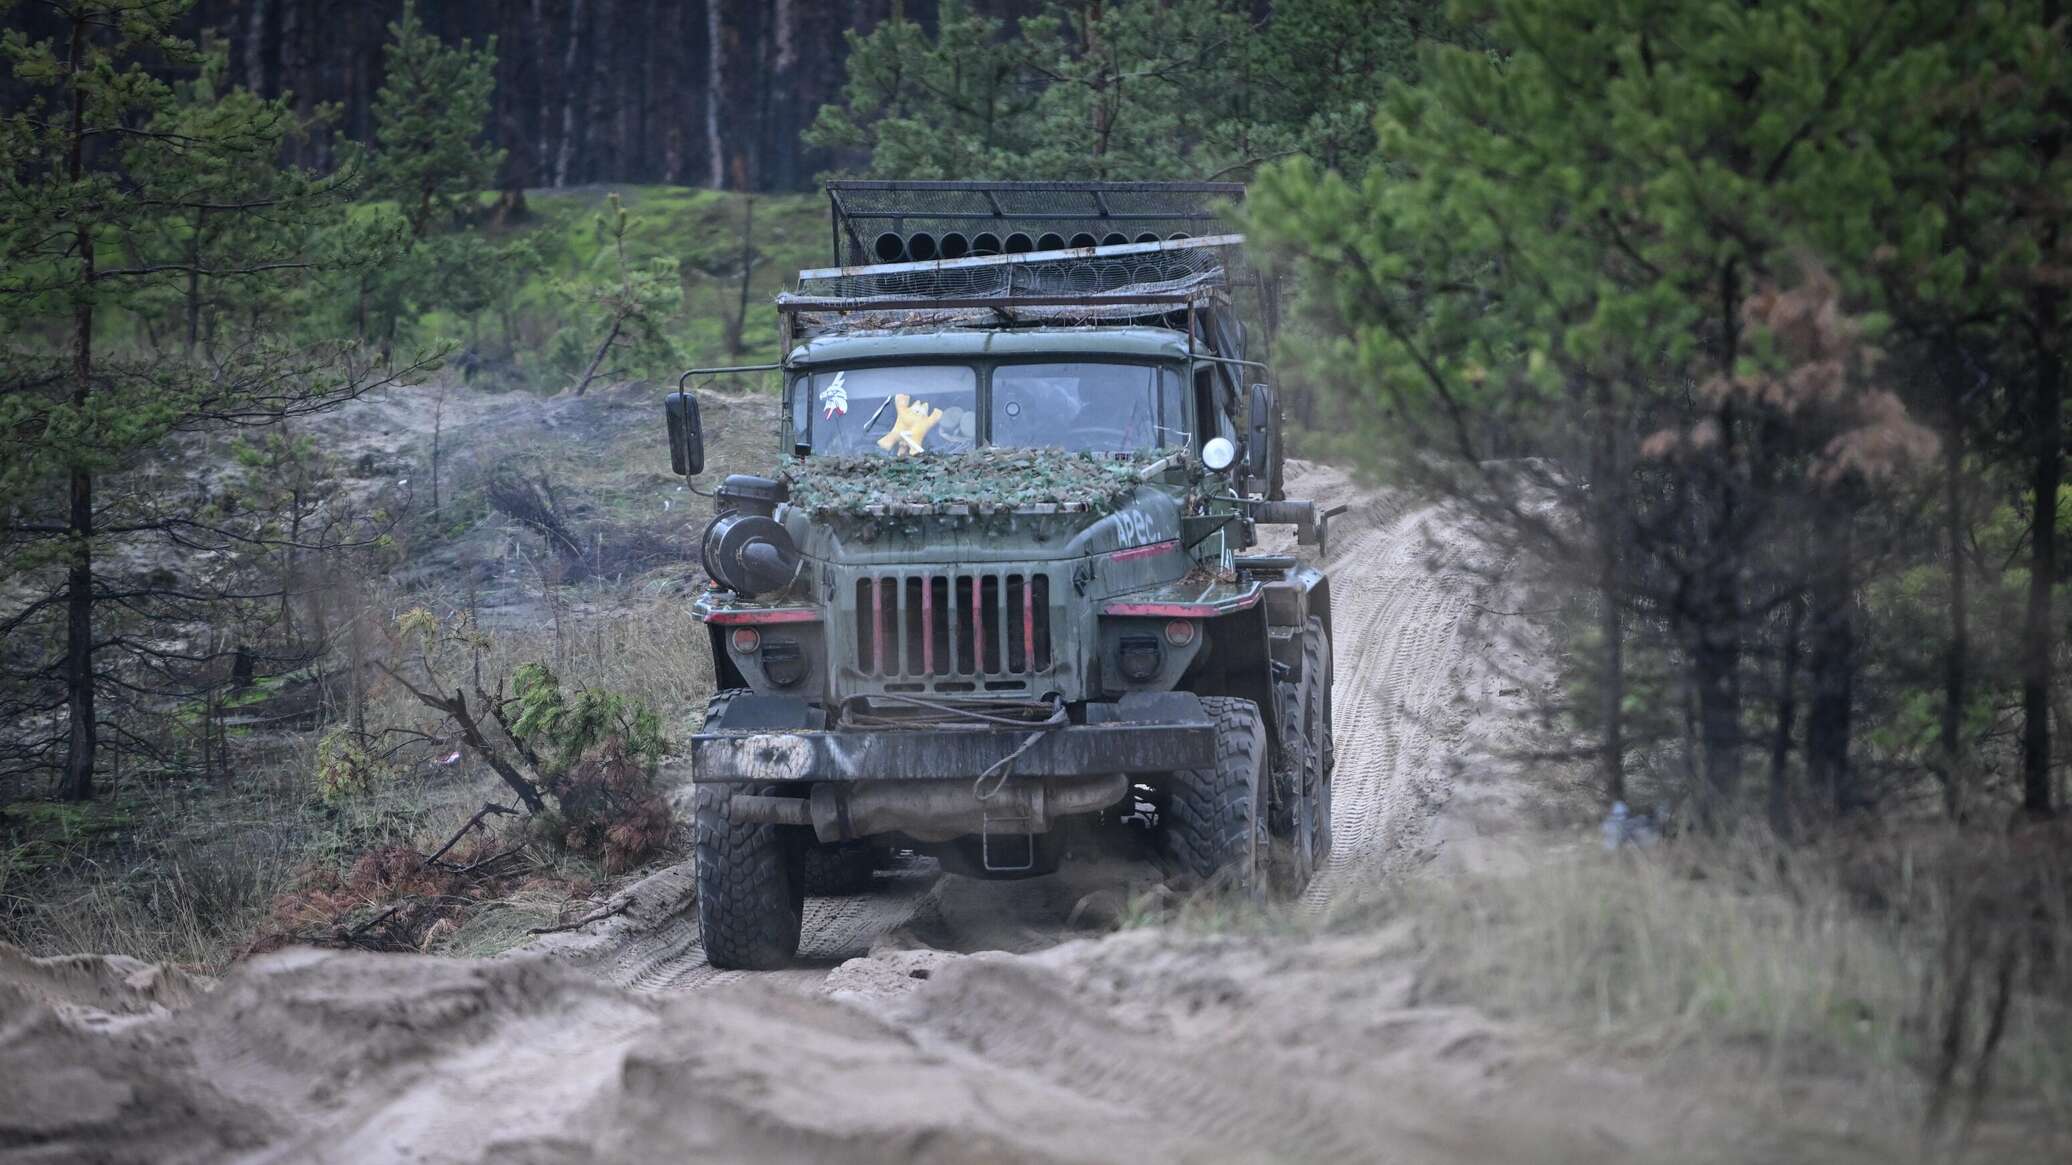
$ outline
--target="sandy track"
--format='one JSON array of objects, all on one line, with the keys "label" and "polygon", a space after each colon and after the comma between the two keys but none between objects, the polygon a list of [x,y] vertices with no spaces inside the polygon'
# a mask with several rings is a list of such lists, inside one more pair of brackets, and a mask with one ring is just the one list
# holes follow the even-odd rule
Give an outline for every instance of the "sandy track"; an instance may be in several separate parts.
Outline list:
[{"label": "sandy track", "polygon": [[[1303,937],[1207,936],[1154,928],[1072,939],[1065,925],[1089,887],[1064,877],[1005,884],[895,875],[864,898],[813,901],[799,967],[773,976],[712,971],[698,947],[685,866],[633,886],[616,916],[495,961],[292,950],[246,962],[213,991],[125,960],[32,960],[0,947],[0,1156],[12,1161],[822,1161],[1586,1161],[1855,1159],[1830,1143],[1793,1153],[1734,1118],[1664,1092],[1632,1072],[1593,1066],[1464,1010],[1420,1005],[1415,945],[1397,929]],[[1305,899],[1310,910],[1336,907],[1425,858],[1434,811],[1453,797],[1452,776],[1489,732],[1488,703],[1465,700],[1488,646],[1466,620],[1490,571],[1438,511],[1409,509],[1315,468],[1290,485],[1329,502],[1351,502],[1330,562],[1336,622],[1336,851]]]}]

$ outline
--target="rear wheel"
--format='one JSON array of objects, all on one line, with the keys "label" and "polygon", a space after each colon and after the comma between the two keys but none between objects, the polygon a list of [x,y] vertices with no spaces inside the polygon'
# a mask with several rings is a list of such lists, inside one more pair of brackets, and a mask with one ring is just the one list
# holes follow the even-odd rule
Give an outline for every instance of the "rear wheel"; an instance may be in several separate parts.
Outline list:
[{"label": "rear wheel", "polygon": [[1332,802],[1332,772],[1335,762],[1331,705],[1332,662],[1330,641],[1320,618],[1311,616],[1304,629],[1303,723],[1305,736],[1310,745],[1306,776],[1310,789],[1313,812],[1311,849],[1315,866],[1321,867],[1331,850],[1333,842]]},{"label": "rear wheel", "polygon": [[1274,766],[1269,824],[1271,840],[1271,880],[1274,891],[1286,897],[1300,893],[1307,885],[1315,870],[1316,771],[1321,767],[1305,715],[1306,684],[1301,683],[1275,684],[1281,737],[1278,762]]},{"label": "rear wheel", "polygon": [[1267,831],[1268,751],[1264,722],[1252,701],[1222,697],[1203,697],[1201,703],[1216,726],[1216,759],[1211,767],[1174,771],[1166,778],[1166,794],[1158,825],[1160,846],[1173,872],[1191,876],[1204,884],[1254,896],[1264,888],[1264,866],[1270,844]]},{"label": "rear wheel", "polygon": [[[800,938],[804,896],[798,839],[785,827],[731,820],[730,801],[738,791],[780,795],[782,789],[707,783],[696,788],[694,825],[695,875],[700,933],[709,963],[716,968],[763,970],[785,967],[796,954]],[[721,692],[708,704],[707,725],[716,720],[735,692]]]}]

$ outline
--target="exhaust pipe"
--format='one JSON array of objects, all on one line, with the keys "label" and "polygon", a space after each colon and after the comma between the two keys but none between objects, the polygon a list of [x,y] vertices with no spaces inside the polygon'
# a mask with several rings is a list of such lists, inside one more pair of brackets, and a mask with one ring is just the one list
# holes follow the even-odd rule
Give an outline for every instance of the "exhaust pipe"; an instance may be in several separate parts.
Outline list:
[{"label": "exhaust pipe", "polygon": [[938,254],[937,239],[931,234],[921,232],[909,236],[906,242],[907,257],[912,261],[923,262],[935,259]]},{"label": "exhaust pipe", "polygon": [[1025,254],[1034,250],[1034,241],[1027,233],[1016,232],[1007,236],[1004,245],[1004,252],[1010,254]]},{"label": "exhaust pipe", "polygon": [[888,263],[900,261],[904,257],[906,250],[906,241],[896,234],[888,232],[878,235],[873,244],[873,254],[879,262]]},{"label": "exhaust pipe", "polygon": [[1134,241],[1138,244],[1145,244],[1156,243],[1160,241],[1159,237],[1156,233],[1148,232],[1137,235]]},{"label": "exhaust pipe", "polygon": [[997,234],[989,232],[983,232],[974,236],[971,241],[971,254],[975,256],[987,256],[1001,254],[1001,239]]},{"label": "exhaust pipe", "polygon": [[1128,244],[1130,240],[1127,236],[1119,232],[1112,232],[1103,237],[1102,246],[1115,246]]},{"label": "exhaust pipe", "polygon": [[964,258],[971,253],[971,245],[966,236],[960,233],[951,232],[943,235],[938,244],[941,258],[948,260]]},{"label": "exhaust pipe", "polygon": [[1065,238],[1061,235],[1053,232],[1041,235],[1036,243],[1036,250],[1045,252],[1065,249]]},{"label": "exhaust pipe", "polygon": [[1080,232],[1073,235],[1069,241],[1070,248],[1081,249],[1094,247],[1097,243],[1096,237],[1092,233]]}]

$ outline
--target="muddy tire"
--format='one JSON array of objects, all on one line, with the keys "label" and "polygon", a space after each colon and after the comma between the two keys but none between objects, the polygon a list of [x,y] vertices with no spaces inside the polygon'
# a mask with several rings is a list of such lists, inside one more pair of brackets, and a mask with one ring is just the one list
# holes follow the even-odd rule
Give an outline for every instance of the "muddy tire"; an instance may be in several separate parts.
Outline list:
[{"label": "muddy tire", "polygon": [[1331,705],[1332,669],[1331,643],[1320,618],[1311,617],[1303,632],[1304,663],[1303,678],[1303,733],[1310,746],[1306,774],[1312,808],[1312,865],[1320,869],[1332,849],[1333,840],[1332,817],[1332,775],[1335,759]]},{"label": "muddy tire", "polygon": [[1306,887],[1316,868],[1315,844],[1317,780],[1321,762],[1306,719],[1307,683],[1275,684],[1281,740],[1271,782],[1272,794],[1269,818],[1270,851],[1269,866],[1271,887],[1278,896],[1294,896]]},{"label": "muddy tire", "polygon": [[[729,801],[736,792],[781,793],[781,789],[714,784],[698,786],[695,793],[694,848],[697,907],[701,938],[710,966],[725,969],[764,970],[783,968],[795,957],[800,939],[804,896],[799,857],[799,841],[786,827],[731,821]],[[724,690],[709,701],[706,722],[715,721],[736,692]]]},{"label": "muddy tire", "polygon": [[871,846],[861,842],[823,843],[808,841],[802,848],[799,862],[800,878],[804,894],[815,896],[850,896],[871,889],[876,863],[876,856]]},{"label": "muddy tire", "polygon": [[1249,700],[1206,696],[1200,701],[1216,726],[1216,763],[1208,768],[1175,771],[1166,777],[1166,793],[1158,827],[1160,847],[1172,873],[1189,877],[1208,887],[1224,889],[1245,896],[1256,896],[1264,890],[1266,860],[1270,845],[1267,827],[1268,745],[1264,722],[1256,705]]}]

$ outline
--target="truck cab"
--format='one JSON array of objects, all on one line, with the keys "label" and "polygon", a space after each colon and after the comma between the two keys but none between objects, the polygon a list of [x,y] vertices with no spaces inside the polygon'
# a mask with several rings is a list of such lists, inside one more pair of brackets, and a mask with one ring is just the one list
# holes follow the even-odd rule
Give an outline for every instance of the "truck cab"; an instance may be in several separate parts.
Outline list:
[{"label": "truck cab", "polygon": [[[1242,895],[1299,889],[1329,847],[1329,580],[1291,556],[1252,553],[1261,526],[1293,524],[1301,541],[1321,543],[1329,516],[1278,495],[1279,422],[1267,369],[1243,349],[1248,330],[1235,308],[1236,237],[1196,233],[1239,188],[1201,184],[856,183],[830,187],[838,258],[871,260],[808,271],[778,305],[787,341],[775,471],[722,481],[702,544],[710,583],[691,610],[709,629],[719,692],[690,742],[701,935],[714,966],[780,967],[797,952],[806,894],[863,891],[880,856],[896,847],[934,854],[954,873],[1026,877],[1055,869],[1067,818],[1118,828],[1128,816],[1175,878]],[[667,402],[672,453],[679,472],[703,468],[696,397],[681,391]]]}]

